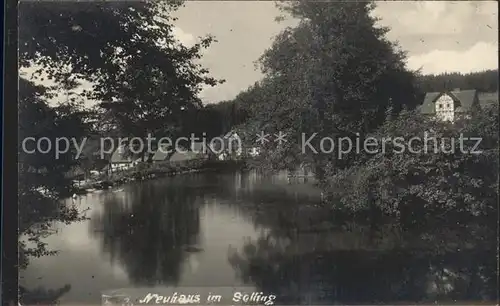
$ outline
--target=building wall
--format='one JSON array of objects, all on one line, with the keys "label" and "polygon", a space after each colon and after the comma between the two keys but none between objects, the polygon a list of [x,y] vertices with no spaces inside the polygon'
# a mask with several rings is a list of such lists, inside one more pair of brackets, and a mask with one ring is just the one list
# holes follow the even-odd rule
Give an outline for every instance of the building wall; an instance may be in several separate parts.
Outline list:
[{"label": "building wall", "polygon": [[132,168],[138,165],[139,164],[139,160],[134,161],[129,163],[112,163],[111,166],[111,171],[113,172],[119,170],[127,170]]},{"label": "building wall", "polygon": [[446,121],[451,121],[453,122],[455,118],[454,109],[455,109],[453,100],[449,95],[443,94],[437,101],[436,99],[435,106],[436,116],[439,120]]}]

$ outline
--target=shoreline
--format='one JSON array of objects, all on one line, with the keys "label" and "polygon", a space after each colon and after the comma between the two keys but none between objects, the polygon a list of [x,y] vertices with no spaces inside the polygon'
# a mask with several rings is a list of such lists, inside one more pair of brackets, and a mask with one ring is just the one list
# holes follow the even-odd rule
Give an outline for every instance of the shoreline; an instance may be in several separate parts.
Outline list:
[{"label": "shoreline", "polygon": [[245,169],[247,164],[243,161],[209,161],[209,162],[190,168],[185,169],[174,167],[168,164],[160,165],[151,164],[146,166],[146,169],[141,169],[137,166],[133,169],[129,169],[115,172],[110,175],[104,175],[95,180],[90,181],[78,186],[75,186],[74,194],[79,195],[84,195],[96,190],[106,190],[132,182],[140,182],[159,178],[170,177],[194,173],[199,173],[211,171],[221,171],[231,169]]}]

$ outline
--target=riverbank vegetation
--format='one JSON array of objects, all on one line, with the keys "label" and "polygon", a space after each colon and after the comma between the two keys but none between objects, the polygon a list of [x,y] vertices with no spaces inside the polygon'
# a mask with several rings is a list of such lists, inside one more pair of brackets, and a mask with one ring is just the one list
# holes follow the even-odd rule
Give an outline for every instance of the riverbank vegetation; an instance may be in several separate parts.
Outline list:
[{"label": "riverbank vegetation", "polygon": [[[496,277],[486,270],[496,270],[495,260],[498,210],[498,104],[484,108],[470,118],[451,123],[443,123],[421,115],[417,109],[426,91],[438,91],[462,87],[495,93],[498,76],[496,71],[467,75],[423,76],[404,67],[405,55],[398,46],[384,38],[387,30],[376,26],[376,20],[370,16],[373,6],[368,3],[313,3],[301,1],[283,5],[283,10],[301,19],[297,27],[288,29],[281,33],[259,61],[265,78],[246,92],[250,117],[246,124],[247,128],[272,134],[281,131],[291,136],[280,146],[270,142],[260,158],[262,168],[272,170],[286,169],[293,170],[304,164],[312,165],[324,197],[316,208],[283,208],[279,224],[288,224],[292,231],[273,226],[271,231],[232,254],[229,259],[244,279],[268,290],[273,290],[297,303],[302,297],[293,297],[293,291],[316,291],[306,285],[310,282],[294,262],[301,261],[319,269],[333,269],[332,278],[322,280],[335,301],[376,303],[397,297],[408,301],[467,300],[473,296],[495,300]],[[439,144],[425,153],[423,140],[413,147],[414,151],[399,151],[392,143],[374,153],[353,150],[340,159],[336,153],[320,154],[301,151],[300,133],[319,135],[310,145],[319,150],[319,139],[325,136],[338,140],[343,136],[355,144],[372,137],[380,141],[401,137],[407,141],[415,137],[419,139],[433,138]],[[466,264],[437,269],[434,263],[447,258],[477,251],[481,261],[467,277],[459,272]],[[380,282],[380,275],[391,278],[393,274],[400,284]],[[393,271],[376,272],[376,266],[395,267]],[[274,285],[284,278],[290,281],[279,288]],[[362,285],[349,284],[348,278],[354,281],[366,280]],[[321,239],[307,231],[325,232]],[[407,270],[408,266],[419,266],[418,272]],[[477,139],[460,143],[461,137]],[[401,279],[407,279],[411,273],[408,283],[401,284]],[[378,275],[375,282],[368,281],[374,275]],[[482,285],[472,288],[472,281]],[[469,153],[473,148],[481,153]],[[364,266],[358,270],[351,267]]]},{"label": "riverbank vegetation", "polygon": [[[348,215],[383,220],[377,216],[389,217],[409,227],[415,228],[431,220],[454,224],[485,218],[492,222],[497,219],[498,190],[498,107],[485,108],[470,119],[459,120],[453,124],[438,122],[420,115],[416,108],[420,103],[422,83],[431,83],[432,77],[421,76],[418,71],[411,71],[404,67],[406,57],[397,44],[386,40],[385,35],[388,29],[377,26],[376,21],[371,15],[374,5],[369,3],[308,3],[299,1],[292,4],[283,4],[282,9],[302,21],[297,27],[287,29],[276,38],[271,48],[259,59],[265,78],[245,93],[250,117],[246,124],[251,129],[272,134],[281,131],[289,135],[287,142],[277,147],[275,143],[267,143],[260,160],[263,169],[294,169],[304,164],[311,164],[325,196],[324,209],[339,211]],[[422,153],[412,153],[408,149],[398,154],[393,144],[372,154],[354,149],[339,159],[336,149],[331,153],[302,152],[300,134],[318,135],[310,144],[319,151],[321,138],[326,136],[338,140],[342,137],[348,138],[352,144],[361,143],[370,136],[376,139],[403,137],[406,141],[416,136],[423,140],[425,134],[439,143],[437,148],[423,153],[423,142],[413,149]],[[478,154],[468,153],[477,143],[471,140],[461,144],[459,135],[483,139],[475,149],[482,152]],[[484,72],[481,76],[491,79],[493,74]],[[482,79],[468,74],[465,79]],[[458,86],[456,74],[451,83]]]},{"label": "riverbank vegetation", "polygon": [[[384,36],[390,29],[378,26],[372,13],[375,4],[362,2],[297,2],[280,4],[283,12],[300,20],[299,24],[280,33],[258,62],[265,77],[232,100],[215,105],[203,106],[198,96],[203,86],[215,86],[223,81],[211,77],[208,70],[195,63],[215,40],[213,36],[204,37],[191,47],[180,44],[174,36],[172,12],[180,6],[180,2],[156,3],[20,2],[19,53],[21,67],[35,72],[39,79],[48,78],[57,83],[54,88],[45,88],[22,77],[20,83],[19,120],[20,124],[19,149],[25,137],[64,137],[80,139],[86,135],[137,137],[177,137],[205,133],[210,137],[219,136],[235,128],[244,132],[243,137],[264,131],[269,134],[282,132],[289,136],[281,146],[271,141],[261,147],[261,154],[250,164],[262,170],[294,170],[301,165],[310,165],[323,195],[322,204],[315,208],[308,223],[337,222],[339,218],[366,221],[372,229],[387,223],[396,224],[405,234],[423,227],[448,226],[459,227],[481,222],[491,232],[496,231],[494,224],[498,215],[498,108],[485,108],[470,119],[450,124],[440,123],[421,116],[416,110],[425,91],[440,90],[443,79],[449,80],[446,87],[472,88],[487,91],[497,91],[497,72],[462,75],[424,76],[405,67],[406,53]],[[58,201],[73,192],[71,181],[63,175],[77,163],[71,150],[57,158],[49,154],[29,154],[19,150],[19,195],[20,235],[27,237],[35,247],[20,243],[21,267],[26,266],[28,257],[53,254],[42,241],[53,221],[73,222],[85,219],[83,213]],[[335,155],[301,151],[302,133],[319,135],[310,144],[319,149],[321,137],[346,137],[354,143],[367,138],[424,137],[424,133],[444,142],[445,152],[414,153],[407,151],[395,153],[389,144],[384,152],[347,154],[342,159]],[[131,178],[140,179],[204,169],[221,169],[222,163],[207,162],[200,164],[178,166],[142,163],[132,170],[117,173],[105,179],[121,182]],[[92,89],[82,94],[97,103],[93,109],[85,109],[75,97],[53,108],[47,102],[55,91],[72,92],[83,81],[92,82]],[[479,146],[474,141],[450,143],[449,139],[458,139],[462,136],[481,138]],[[463,153],[473,148],[481,154]]]},{"label": "riverbank vegetation", "polygon": [[[212,37],[201,38],[197,43],[189,47],[183,45],[174,37],[171,12],[180,6],[181,2],[157,3],[88,3],[78,2],[66,3],[26,2],[19,5],[21,20],[19,27],[19,58],[21,69],[33,75],[22,75],[20,91],[21,98],[19,123],[26,125],[20,127],[20,180],[19,184],[20,228],[19,234],[34,243],[34,248],[28,248],[26,244],[21,244],[20,252],[22,263],[26,264],[27,255],[39,256],[54,253],[41,241],[52,221],[68,222],[82,220],[82,212],[73,207],[68,207],[59,200],[71,190],[71,181],[63,179],[64,175],[75,162],[74,153],[70,151],[61,159],[49,154],[30,155],[21,150],[23,137],[39,137],[46,136],[53,140],[57,137],[81,138],[92,133],[102,136],[145,136],[150,133],[160,136],[179,137],[186,125],[188,110],[202,107],[197,95],[202,85],[213,86],[221,82],[209,76],[207,70],[195,63],[202,51],[214,41]],[[84,113],[79,111],[80,95],[71,92],[84,81],[92,83],[92,89],[83,92],[83,96],[98,103],[92,111]],[[67,92],[68,99],[58,108],[49,107],[47,101],[57,91]],[[39,82],[48,79],[55,83],[55,87],[38,90],[29,82],[31,76]]]}]

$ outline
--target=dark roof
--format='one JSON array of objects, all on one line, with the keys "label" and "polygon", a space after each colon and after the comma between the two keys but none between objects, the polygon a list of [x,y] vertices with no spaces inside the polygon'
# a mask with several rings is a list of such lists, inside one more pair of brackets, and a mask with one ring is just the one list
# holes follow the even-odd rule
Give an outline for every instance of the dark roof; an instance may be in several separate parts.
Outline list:
[{"label": "dark roof", "polygon": [[224,135],[223,138],[228,138],[235,137],[239,138],[239,136],[236,130],[233,130],[229,132]]},{"label": "dark roof", "polygon": [[72,167],[66,172],[65,177],[68,178],[74,178],[76,177],[85,175],[85,171],[83,170],[81,166],[77,165]]},{"label": "dark roof", "polygon": [[79,158],[82,159],[89,159],[97,157],[101,157],[101,152],[105,160],[111,158],[111,153],[106,153],[111,149],[114,144],[107,141],[103,141],[104,147],[101,148],[101,136],[90,135],[92,136],[87,137],[84,144],[81,154]]},{"label": "dark roof", "polygon": [[186,146],[182,146],[183,148],[183,150],[190,151],[191,151],[197,154],[201,154],[204,155],[209,154],[213,154],[213,152],[210,146],[210,142],[208,141],[205,142],[207,143],[199,142],[191,142]]},{"label": "dark roof", "polygon": [[468,112],[472,107],[477,96],[477,90],[459,90],[461,91],[454,90],[456,91],[444,92],[430,92],[426,94],[423,104],[419,108],[420,112],[424,114],[435,114],[435,108],[434,104],[438,98],[444,94],[448,94],[458,105],[454,107],[456,112]]},{"label": "dark roof", "polygon": [[140,157],[136,154],[133,154],[133,153],[126,150],[125,146],[124,146],[117,148],[112,154],[110,162],[113,163],[130,163],[138,159]]},{"label": "dark roof", "polygon": [[234,131],[230,131],[224,135],[217,137],[223,141],[217,140],[219,141],[212,141],[208,142],[207,147],[214,153],[222,153],[222,151],[227,151],[232,145],[233,149],[235,145],[232,143],[237,139],[241,141],[241,140],[238,134]]},{"label": "dark roof", "polygon": [[168,160],[170,155],[172,155],[172,151],[171,146],[167,145],[162,145],[154,154],[152,158],[153,161],[163,161]]}]

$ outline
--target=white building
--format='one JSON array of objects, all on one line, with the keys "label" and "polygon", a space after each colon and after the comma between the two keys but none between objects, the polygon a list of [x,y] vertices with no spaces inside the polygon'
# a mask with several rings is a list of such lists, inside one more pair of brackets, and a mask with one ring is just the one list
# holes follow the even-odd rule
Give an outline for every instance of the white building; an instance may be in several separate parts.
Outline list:
[{"label": "white building", "polygon": [[471,113],[481,108],[478,97],[478,94],[476,90],[464,90],[456,89],[452,91],[440,92],[431,92],[426,94],[424,102],[420,107],[420,112],[423,114],[435,117],[437,120],[453,122],[460,118],[466,118],[470,117]]},{"label": "white building", "polygon": [[120,146],[114,151],[110,161],[111,167],[112,172],[119,170],[126,170],[134,167],[141,162],[141,158],[136,155],[131,153],[126,150],[125,146]]}]

